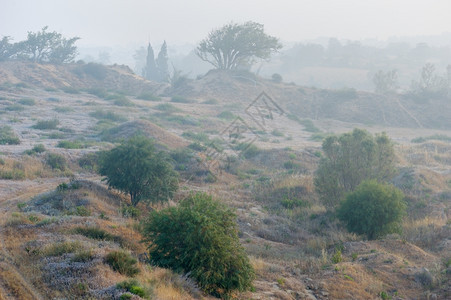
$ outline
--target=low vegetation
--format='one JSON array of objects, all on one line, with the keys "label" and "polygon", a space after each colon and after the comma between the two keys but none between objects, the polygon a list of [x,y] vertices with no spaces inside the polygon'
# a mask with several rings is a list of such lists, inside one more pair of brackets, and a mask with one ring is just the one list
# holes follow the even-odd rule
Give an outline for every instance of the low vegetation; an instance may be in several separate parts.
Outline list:
[{"label": "low vegetation", "polygon": [[39,120],[34,126],[33,124],[33,128],[41,130],[45,130],[56,129],[60,122],[56,119],[53,119],[49,120]]},{"label": "low vegetation", "polygon": [[345,223],[348,230],[358,234],[365,234],[368,239],[374,239],[390,233],[400,233],[402,219],[406,212],[406,204],[403,200],[404,196],[402,192],[393,186],[380,184],[375,181],[364,181],[351,193],[347,197],[340,205],[337,212],[339,219]]},{"label": "low vegetation", "polygon": [[141,272],[137,266],[137,260],[128,253],[124,251],[120,250],[121,251],[113,251],[107,254],[105,258],[105,263],[109,265],[113,270],[118,272],[123,275],[127,276],[132,277]]},{"label": "low vegetation", "polygon": [[1,126],[0,129],[0,145],[16,145],[20,144],[20,140],[16,134],[15,134],[10,126]]},{"label": "low vegetation", "polygon": [[158,266],[167,267],[177,271],[189,272],[203,290],[217,296],[225,296],[235,290],[243,291],[251,288],[254,272],[245,253],[238,240],[238,229],[236,223],[236,216],[230,209],[216,201],[206,194],[193,194],[180,202],[178,206],[151,213],[144,226],[145,241],[149,243],[149,251],[152,262]]}]

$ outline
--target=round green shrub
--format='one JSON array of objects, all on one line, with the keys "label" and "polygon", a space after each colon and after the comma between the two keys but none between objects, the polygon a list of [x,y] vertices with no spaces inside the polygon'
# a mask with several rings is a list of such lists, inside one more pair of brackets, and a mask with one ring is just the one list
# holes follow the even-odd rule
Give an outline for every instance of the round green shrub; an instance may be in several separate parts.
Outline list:
[{"label": "round green shrub", "polygon": [[177,207],[170,207],[159,212],[153,211],[144,225],[144,231],[145,241],[149,243],[148,247],[152,263],[162,267],[173,269],[177,272],[189,273],[204,291],[213,295],[222,297],[229,295],[231,291],[236,290],[242,291],[250,288],[254,276],[254,272],[248,258],[239,242],[235,213],[224,205],[214,200],[207,194],[200,193],[191,195],[182,201]]},{"label": "round green shrub", "polygon": [[350,193],[340,205],[337,211],[339,219],[346,224],[348,231],[360,234],[365,234],[368,239],[374,239],[390,233],[400,232],[400,224],[405,213],[406,209],[406,204],[403,199],[404,195],[400,190],[391,185],[379,183],[373,180],[370,181],[365,181],[358,186],[354,192]]}]

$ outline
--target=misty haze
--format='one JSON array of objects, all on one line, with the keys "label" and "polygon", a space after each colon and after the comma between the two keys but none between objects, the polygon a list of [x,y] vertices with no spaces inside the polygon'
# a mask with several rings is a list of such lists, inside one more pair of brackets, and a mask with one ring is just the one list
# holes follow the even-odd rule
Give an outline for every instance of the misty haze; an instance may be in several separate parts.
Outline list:
[{"label": "misty haze", "polygon": [[449,1],[366,0],[314,1],[221,0],[111,1],[2,0],[0,4],[0,299],[451,299],[451,26]]}]

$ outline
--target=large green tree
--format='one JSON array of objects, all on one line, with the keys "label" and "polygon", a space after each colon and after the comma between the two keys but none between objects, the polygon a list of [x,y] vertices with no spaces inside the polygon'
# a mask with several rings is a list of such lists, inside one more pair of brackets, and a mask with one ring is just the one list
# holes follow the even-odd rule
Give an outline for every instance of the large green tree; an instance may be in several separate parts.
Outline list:
[{"label": "large green tree", "polygon": [[395,175],[395,158],[394,147],[392,142],[385,133],[375,135],[375,137],[367,131],[355,128],[352,132],[343,134],[339,136],[334,135],[326,138],[322,145],[324,156],[320,161],[319,166],[315,174],[314,182],[316,189],[325,205],[330,208],[335,208],[346,193],[351,192],[363,181],[373,179],[383,182],[389,181]]},{"label": "large green tree", "polygon": [[154,146],[150,140],[141,136],[137,136],[131,138],[126,142],[107,152],[100,156],[99,170],[100,174],[106,176],[106,180],[108,185],[130,195],[131,203],[135,207],[140,201],[153,202],[165,201],[172,197],[178,186],[177,174],[173,169],[168,157],[164,152],[157,152]]},{"label": "large green tree", "polygon": [[44,26],[41,31],[35,32],[28,32],[27,38],[28,39],[17,44],[17,48],[19,53],[19,57],[26,58],[39,63],[45,62],[62,63],[71,62],[77,54],[77,49],[74,45],[79,38],[75,37],[67,39],[59,33],[55,31],[51,32],[47,31],[48,27]]},{"label": "large green tree", "polygon": [[190,273],[190,277],[196,280],[199,285],[204,291],[217,296],[226,296],[233,290],[245,290],[250,287],[254,276],[254,272],[248,258],[239,242],[238,235],[238,230],[235,213],[220,202],[213,200],[211,196],[201,193],[193,194],[181,201],[177,207],[170,207],[159,212],[153,211],[144,224],[144,236],[147,243],[152,263],[165,268],[170,268],[178,272]]},{"label": "large green tree", "polygon": [[381,184],[373,180],[374,181],[363,181],[352,193],[348,194],[346,198],[340,205],[337,212],[340,220],[346,223],[348,231],[360,234],[365,234],[368,239],[374,239],[382,236],[386,234],[399,232],[402,218],[405,214],[406,204],[403,199],[403,193],[398,189],[391,185],[385,184]]},{"label": "large green tree", "polygon": [[237,69],[241,66],[249,66],[253,64],[256,59],[269,59],[271,54],[282,47],[277,38],[270,36],[265,33],[263,24],[250,21],[242,24],[231,23],[224,26],[209,33],[208,37],[200,42],[196,50],[196,54],[203,60],[212,64],[215,68],[229,70]]}]

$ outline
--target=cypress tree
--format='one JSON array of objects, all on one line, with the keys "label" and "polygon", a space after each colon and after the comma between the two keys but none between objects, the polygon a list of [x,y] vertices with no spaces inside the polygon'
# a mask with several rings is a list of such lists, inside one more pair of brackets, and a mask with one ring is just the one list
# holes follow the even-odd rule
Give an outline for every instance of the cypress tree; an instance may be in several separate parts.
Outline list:
[{"label": "cypress tree", "polygon": [[159,81],[163,82],[167,82],[169,77],[168,62],[168,60],[167,45],[165,40],[161,47],[160,51],[156,60],[156,64],[158,72],[159,77]]}]

